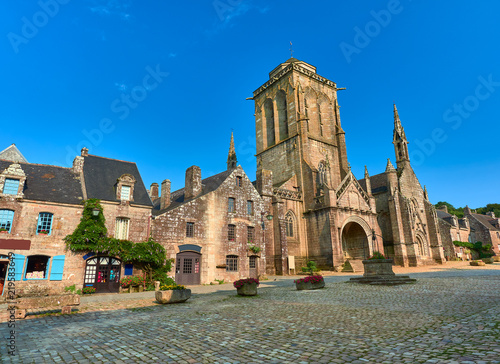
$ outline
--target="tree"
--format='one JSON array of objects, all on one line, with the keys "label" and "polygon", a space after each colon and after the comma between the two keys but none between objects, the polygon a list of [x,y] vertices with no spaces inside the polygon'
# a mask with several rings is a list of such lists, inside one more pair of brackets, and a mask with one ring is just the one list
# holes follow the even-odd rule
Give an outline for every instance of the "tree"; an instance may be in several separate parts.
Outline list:
[{"label": "tree", "polygon": [[160,245],[151,238],[147,240],[149,241],[134,244],[128,252],[124,252],[123,257],[124,260],[132,263],[143,271],[147,276],[150,281],[153,279],[153,273],[164,266],[166,261],[166,252],[162,245]]}]

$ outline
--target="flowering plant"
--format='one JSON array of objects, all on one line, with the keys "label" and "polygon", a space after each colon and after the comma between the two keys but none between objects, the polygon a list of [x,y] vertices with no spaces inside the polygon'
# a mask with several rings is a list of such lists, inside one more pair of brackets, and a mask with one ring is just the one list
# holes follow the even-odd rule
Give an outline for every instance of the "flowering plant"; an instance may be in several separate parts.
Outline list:
[{"label": "flowering plant", "polygon": [[49,234],[49,231],[45,230],[41,230],[40,232],[39,230],[39,234],[45,234],[45,235]]},{"label": "flowering plant", "polygon": [[0,227],[0,232],[7,231],[9,231],[5,228]]},{"label": "flowering plant", "polygon": [[309,282],[314,283],[318,283],[323,281],[323,276],[319,275],[312,275],[294,281],[294,283],[305,283]]},{"label": "flowering plant", "polygon": [[145,285],[145,278],[136,276],[128,276],[126,277],[125,277],[120,280],[120,284],[122,288],[126,288],[130,286],[134,286]]},{"label": "flowering plant", "polygon": [[383,254],[377,251],[374,251],[373,255],[368,258],[368,260],[381,259],[386,259]]},{"label": "flowering plant", "polygon": [[85,287],[82,289],[82,293],[85,294],[92,294],[96,292],[96,288],[92,287]]},{"label": "flowering plant", "polygon": [[256,283],[257,285],[257,287],[260,283],[258,279],[252,278],[248,278],[244,279],[241,279],[234,282],[233,281],[233,286],[236,288],[240,288],[244,286],[246,284],[251,284]]},{"label": "flowering plant", "polygon": [[177,285],[176,283],[172,283],[174,284],[164,285],[160,286],[160,290],[183,290],[187,288],[183,285]]}]

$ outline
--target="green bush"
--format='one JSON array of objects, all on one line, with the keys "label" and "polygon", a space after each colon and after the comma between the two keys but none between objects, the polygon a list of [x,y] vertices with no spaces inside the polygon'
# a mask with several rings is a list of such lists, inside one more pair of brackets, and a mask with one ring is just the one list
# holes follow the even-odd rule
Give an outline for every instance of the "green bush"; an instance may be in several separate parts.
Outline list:
[{"label": "green bush", "polygon": [[316,266],[316,262],[312,261],[308,261],[306,267],[302,267],[302,272],[307,272],[311,275],[313,275],[314,272],[318,272],[321,270]]}]

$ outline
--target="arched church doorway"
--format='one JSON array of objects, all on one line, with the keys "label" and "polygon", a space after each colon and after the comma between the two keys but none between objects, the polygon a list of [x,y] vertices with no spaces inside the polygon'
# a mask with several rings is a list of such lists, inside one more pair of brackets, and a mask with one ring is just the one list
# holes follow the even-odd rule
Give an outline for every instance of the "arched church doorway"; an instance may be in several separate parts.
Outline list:
[{"label": "arched church doorway", "polygon": [[355,222],[348,222],[342,230],[342,247],[344,254],[345,258],[350,259],[363,259],[368,258],[370,252],[368,242],[368,238],[365,231],[361,225]]}]

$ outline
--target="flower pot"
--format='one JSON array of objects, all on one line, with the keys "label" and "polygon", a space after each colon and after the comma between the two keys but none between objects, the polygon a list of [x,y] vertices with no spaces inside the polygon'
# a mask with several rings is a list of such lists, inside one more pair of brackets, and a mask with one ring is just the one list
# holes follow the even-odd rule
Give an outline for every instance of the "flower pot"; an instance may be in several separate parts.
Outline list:
[{"label": "flower pot", "polygon": [[129,293],[142,292],[143,290],[143,286],[136,285],[132,285],[128,287]]},{"label": "flower pot", "polygon": [[172,290],[156,291],[155,294],[156,301],[162,304],[179,303],[187,301],[191,296],[191,289],[175,289],[177,290]]},{"label": "flower pot", "polygon": [[239,288],[237,288],[237,294],[243,296],[253,296],[257,295],[257,283],[248,283],[244,284]]},{"label": "flower pot", "polygon": [[370,259],[368,260],[363,260],[362,262],[364,266],[364,272],[363,277],[387,276],[394,276],[395,274],[392,269],[393,259]]},{"label": "flower pot", "polygon": [[298,290],[309,290],[320,289],[325,287],[325,283],[324,280],[322,280],[318,282],[309,282],[311,281],[305,282],[301,280],[299,280],[295,282],[297,291]]}]

